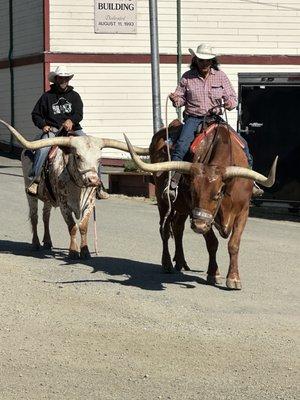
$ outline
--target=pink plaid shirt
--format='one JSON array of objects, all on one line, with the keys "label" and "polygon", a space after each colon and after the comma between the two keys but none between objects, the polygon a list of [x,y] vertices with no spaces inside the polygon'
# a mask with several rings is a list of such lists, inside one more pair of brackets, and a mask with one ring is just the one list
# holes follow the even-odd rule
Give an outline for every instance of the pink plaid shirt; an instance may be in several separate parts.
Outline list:
[{"label": "pink plaid shirt", "polygon": [[[175,97],[173,104],[177,107],[185,106],[185,112],[190,115],[197,116],[203,116],[213,107],[224,103],[225,109],[232,110],[237,106],[237,96],[226,74],[222,71],[215,70],[211,68],[207,77],[203,79],[196,70],[190,70],[184,73],[177,88],[174,93]],[[214,110],[214,113],[221,114],[223,109],[219,108]]]}]

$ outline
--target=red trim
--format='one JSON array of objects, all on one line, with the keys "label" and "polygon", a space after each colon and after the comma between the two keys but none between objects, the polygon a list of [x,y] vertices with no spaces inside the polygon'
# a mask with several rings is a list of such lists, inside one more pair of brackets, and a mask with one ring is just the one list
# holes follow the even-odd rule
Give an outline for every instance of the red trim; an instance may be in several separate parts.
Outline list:
[{"label": "red trim", "polygon": [[43,16],[44,36],[44,51],[46,52],[50,51],[50,17],[49,8],[50,8],[49,4],[49,0],[44,0],[43,3]]},{"label": "red trim", "polygon": [[286,64],[295,65],[300,65],[300,56],[276,55],[222,55],[218,58],[221,64],[242,64],[273,65],[288,65]]},{"label": "red trim", "polygon": [[50,89],[50,84],[48,80],[48,76],[50,71],[50,63],[48,62],[44,62],[43,65],[44,81],[44,91],[46,91]]},{"label": "red trim", "polygon": [[[101,54],[91,53],[87,54],[77,53],[45,53],[43,54],[38,54],[17,58],[13,60],[13,66],[20,66],[34,64],[43,62],[48,63],[130,63],[138,64],[151,62],[151,54]],[[222,55],[218,57],[221,64],[239,64],[248,65],[252,64],[261,65],[300,65],[300,56],[262,55]],[[160,64],[176,64],[176,55],[160,55]],[[0,69],[4,69],[9,67],[9,62],[6,60],[0,60]],[[183,58],[183,64],[189,64],[190,60],[190,56],[186,55]]]},{"label": "red trim", "polygon": [[[50,53],[45,55],[46,60],[50,62],[61,63],[151,63],[151,54],[108,54],[91,53],[87,54],[77,53]],[[260,64],[281,65],[285,64],[300,65],[300,56],[262,55],[222,55],[218,57],[221,64]],[[177,60],[177,55],[160,55],[160,64],[176,64]],[[186,64],[190,63],[191,59],[191,55],[184,55],[182,62]]]},{"label": "red trim", "polygon": [[118,159],[102,158],[101,161],[102,165],[105,166],[119,167],[123,167],[124,165],[125,160],[123,159]]},{"label": "red trim", "polygon": [[[43,62],[44,58],[43,54],[34,54],[36,55],[23,56],[12,60],[12,65],[13,67],[17,67],[21,66],[34,64],[41,63]],[[4,69],[9,68],[9,62],[6,58],[5,60],[0,60],[0,69]]]}]

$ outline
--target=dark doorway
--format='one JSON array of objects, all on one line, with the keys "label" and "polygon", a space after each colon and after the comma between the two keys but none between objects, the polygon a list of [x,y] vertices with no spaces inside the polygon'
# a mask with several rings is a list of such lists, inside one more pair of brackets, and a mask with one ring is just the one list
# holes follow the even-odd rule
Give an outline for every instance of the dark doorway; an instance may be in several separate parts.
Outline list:
[{"label": "dark doorway", "polygon": [[254,159],[253,169],[266,175],[276,155],[279,155],[276,182],[272,188],[266,188],[263,199],[276,201],[293,202],[300,204],[300,170],[299,166],[300,156],[300,75],[298,83],[286,75],[277,77],[256,74],[248,75],[239,74],[240,81],[239,86],[239,119],[238,128],[243,137],[247,140],[249,147]]}]

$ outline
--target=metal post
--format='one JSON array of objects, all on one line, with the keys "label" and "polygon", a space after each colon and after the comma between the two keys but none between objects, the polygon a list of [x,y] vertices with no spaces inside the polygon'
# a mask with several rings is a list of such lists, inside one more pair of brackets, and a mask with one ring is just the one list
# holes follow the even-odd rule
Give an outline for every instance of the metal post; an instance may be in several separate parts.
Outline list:
[{"label": "metal post", "polygon": [[[181,0],[177,0],[177,83],[179,83],[181,76],[182,53],[181,44]],[[181,109],[177,107],[177,115],[179,120],[181,120]]]},{"label": "metal post", "polygon": [[[9,39],[10,43],[8,57],[9,64],[10,78],[10,100],[11,116],[10,120],[12,127],[13,125],[14,127],[15,123],[14,96],[15,92],[14,87],[14,74],[13,57],[14,41],[14,37],[13,32],[14,34],[13,21],[13,0],[9,0]],[[13,146],[13,136],[11,133],[10,138],[10,152],[12,152]]]},{"label": "metal post", "polygon": [[163,125],[161,114],[160,84],[159,63],[159,56],[158,35],[157,0],[149,0],[149,9],[150,27],[151,49],[151,64],[152,86],[152,97],[153,119],[153,129],[154,135]]}]

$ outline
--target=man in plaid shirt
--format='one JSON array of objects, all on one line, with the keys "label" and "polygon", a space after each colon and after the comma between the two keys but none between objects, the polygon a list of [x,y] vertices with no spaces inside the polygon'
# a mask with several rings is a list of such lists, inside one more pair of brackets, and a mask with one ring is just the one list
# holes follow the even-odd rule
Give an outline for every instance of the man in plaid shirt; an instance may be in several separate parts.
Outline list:
[{"label": "man in plaid shirt", "polygon": [[193,49],[188,49],[192,56],[192,60],[190,70],[184,73],[175,92],[170,94],[169,97],[175,107],[180,107],[185,106],[184,115],[184,124],[181,135],[176,143],[172,158],[175,161],[182,161],[189,149],[189,147],[194,138],[195,131],[203,120],[205,115],[214,114],[222,114],[222,108],[217,106],[223,105],[226,109],[231,110],[237,106],[237,96],[227,76],[224,72],[219,70],[217,59],[210,46],[206,44],[201,44],[194,53]]},{"label": "man in plaid shirt", "polygon": [[[210,115],[218,115],[222,114],[224,108],[232,111],[237,105],[237,96],[227,76],[224,72],[219,70],[218,61],[210,46],[206,44],[200,44],[195,53],[190,47],[189,51],[192,56],[192,61],[190,66],[190,70],[184,73],[174,93],[170,93],[169,97],[176,108],[184,106],[184,123],[181,134],[176,142],[172,155],[172,161],[180,161],[184,159],[194,138],[198,127],[203,121],[205,116]],[[169,192],[173,202],[177,196],[177,188],[181,174],[175,172],[172,177]],[[252,164],[252,158],[246,145],[245,151],[250,165]],[[168,186],[165,190],[167,193]]]}]

